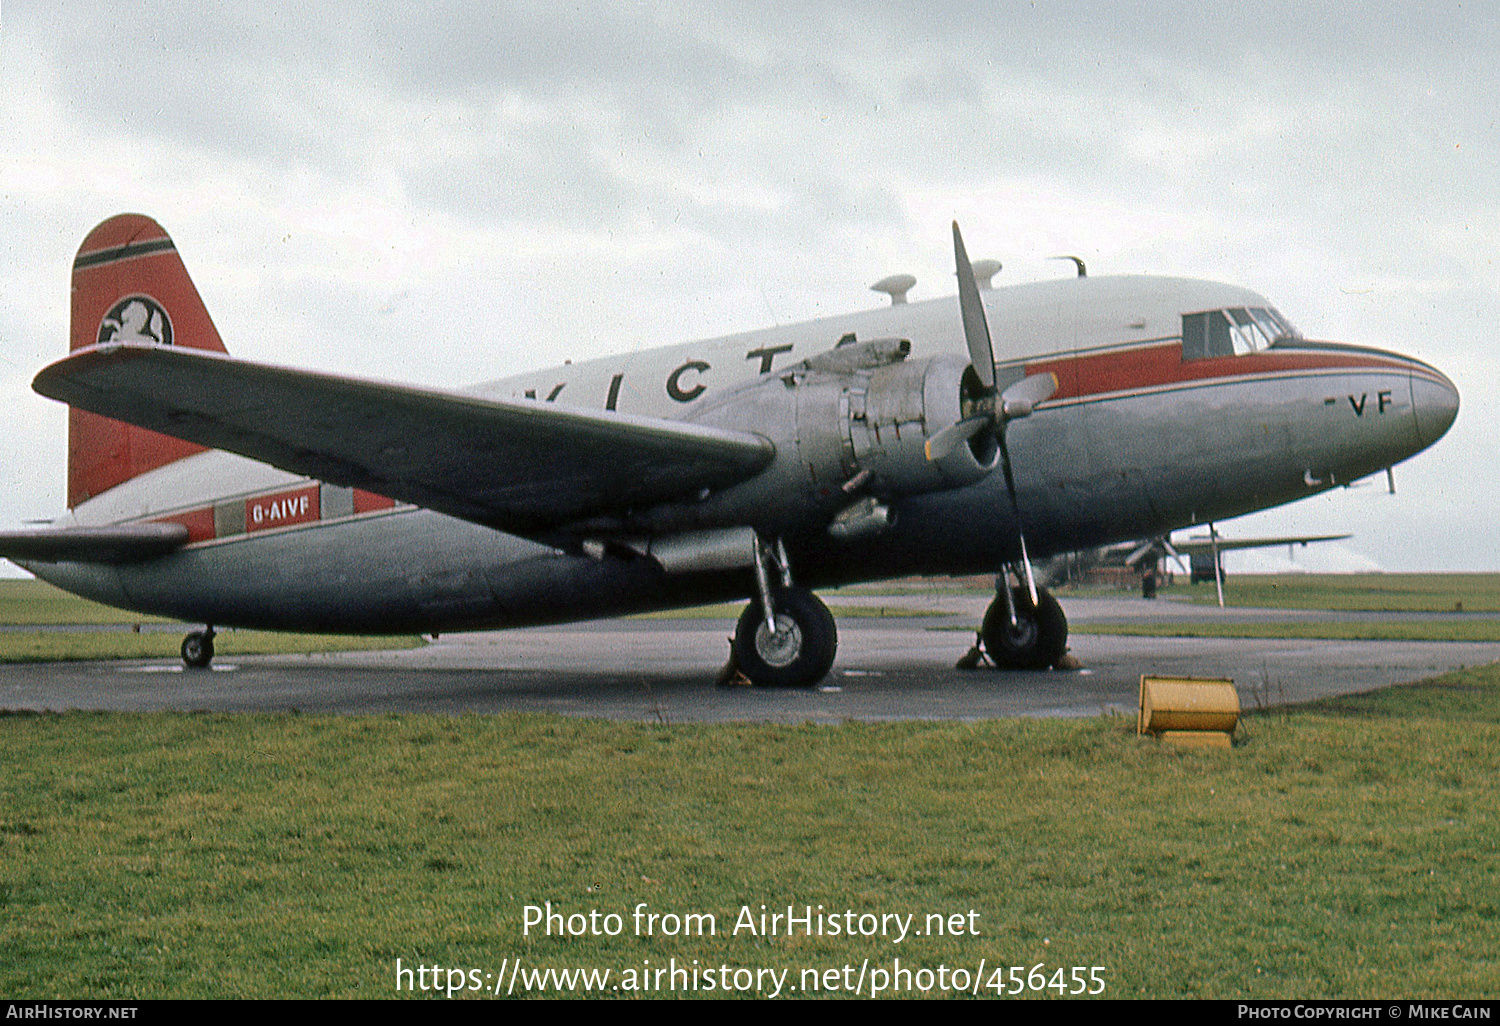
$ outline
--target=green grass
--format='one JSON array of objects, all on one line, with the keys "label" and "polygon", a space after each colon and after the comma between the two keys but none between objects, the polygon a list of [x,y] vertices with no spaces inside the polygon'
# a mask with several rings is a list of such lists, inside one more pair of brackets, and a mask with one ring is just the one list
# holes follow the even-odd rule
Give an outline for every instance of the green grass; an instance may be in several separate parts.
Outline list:
[{"label": "green grass", "polygon": [[149,616],[112,607],[75,596],[42,580],[0,580],[0,625],[128,624],[139,623],[174,623],[168,618]]},{"label": "green grass", "polygon": [[[396,962],[493,970],[518,955],[530,966],[624,968],[681,963],[777,968],[887,966],[898,956],[906,967],[1107,966],[1108,997],[1500,996],[1500,899],[1493,876],[1500,845],[1500,668],[1490,666],[1417,685],[1249,716],[1231,752],[1182,751],[1134,736],[1130,719],[812,725],[644,725],[525,715],[489,717],[118,714],[17,715],[0,721],[0,992],[15,998],[393,996]],[[740,907],[764,903],[899,913],[978,912],[979,937],[912,937],[899,947],[875,939],[726,937]],[[566,912],[622,913],[627,927],[619,938],[521,936],[522,907],[549,901]],[[629,912],[640,901],[656,912],[715,912],[721,935],[694,939],[631,936]]]},{"label": "green grass", "polygon": [[844,595],[945,595],[965,596],[993,594],[995,574],[956,576],[943,575],[906,577],[875,582],[858,583],[822,590],[826,598]]},{"label": "green grass", "polygon": [[[24,632],[0,632],[0,663],[110,660],[122,659],[179,658],[182,637],[178,633],[109,631],[101,632],[28,631]],[[423,642],[416,636],[380,636],[324,635],[235,630],[218,632],[215,639],[216,655],[291,654],[359,650],[380,650],[419,647]]]},{"label": "green grass", "polygon": [[1357,640],[1479,641],[1486,642],[1500,641],[1500,620],[1457,619],[1428,621],[1321,622],[1224,622],[1080,623],[1070,625],[1070,634],[1086,634],[1161,637],[1274,638]]},{"label": "green grass", "polygon": [[[0,663],[98,660],[178,657],[182,636],[176,632],[80,631],[39,630],[35,631],[0,632]],[[51,627],[85,625],[156,624],[175,622],[166,618],[145,616],[96,603],[70,594],[40,580],[4,580],[0,582],[0,625]],[[418,647],[422,641],[414,636],[372,636],[304,634],[241,630],[220,630],[215,640],[216,655],[283,654]]]},{"label": "green grass", "polygon": [[[925,609],[895,605],[890,606],[850,605],[833,602],[828,604],[829,611],[838,618],[908,618],[937,617],[958,615],[951,611]],[[747,604],[743,601],[646,613],[633,615],[628,619],[659,620],[692,619],[737,619]]]},{"label": "green grass", "polygon": [[[1386,574],[1337,575],[1321,574],[1238,575],[1227,578],[1224,587],[1226,603],[1232,606],[1386,611],[1439,611],[1500,612],[1500,573]],[[1161,591],[1162,596],[1207,604],[1218,603],[1213,582],[1194,584],[1176,584]]]}]

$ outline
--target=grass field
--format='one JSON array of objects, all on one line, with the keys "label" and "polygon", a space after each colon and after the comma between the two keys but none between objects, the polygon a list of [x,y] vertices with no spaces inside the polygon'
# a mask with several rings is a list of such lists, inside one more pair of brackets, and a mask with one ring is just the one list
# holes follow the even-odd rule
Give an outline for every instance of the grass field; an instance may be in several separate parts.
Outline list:
[{"label": "grass field", "polygon": [[[827,603],[830,612],[837,618],[915,618],[954,615],[949,611],[925,609],[898,605],[859,605],[841,604],[835,600]],[[746,606],[747,602],[736,602],[632,615],[629,619],[658,620],[683,619],[737,619]]]},{"label": "grass field", "polygon": [[[1500,611],[1500,574],[1486,573],[1404,574],[1386,573],[1341,575],[1316,574],[1238,575],[1225,579],[1226,605],[1252,607],[1385,611],[1460,611],[1477,612]],[[1217,594],[1213,582],[1194,584],[1178,583],[1161,591],[1162,598],[1183,599],[1204,604],[1217,604]],[[1064,588],[1058,594],[1070,594]]]},{"label": "grass field", "polygon": [[1286,638],[1348,640],[1477,641],[1500,641],[1500,619],[1460,619],[1450,620],[1375,621],[1371,622],[1228,622],[1081,623],[1070,625],[1070,634],[1095,634],[1157,637]]},{"label": "grass field", "polygon": [[[80,632],[49,630],[0,632],[0,663],[151,658],[177,658],[183,635],[193,627],[185,624],[182,632],[147,631],[143,632],[119,631]],[[4,580],[0,582],[0,625],[50,627],[83,625],[167,624],[174,621],[131,613],[74,596],[40,580]],[[224,629],[217,634],[215,645],[217,655],[282,654],[417,647],[422,642],[416,635],[395,637],[305,634]]]},{"label": "grass field", "polygon": [[[0,663],[162,658],[179,658],[182,635],[174,632],[88,632],[27,631],[23,632],[0,632]],[[289,654],[360,650],[383,650],[418,647],[424,643],[418,636],[380,636],[326,635],[234,630],[217,632],[215,640],[216,655]]]},{"label": "grass field", "polygon": [[918,576],[875,582],[853,584],[824,590],[825,597],[835,598],[841,595],[989,595],[994,593],[994,574],[960,576],[939,575],[935,576]]},{"label": "grass field", "polygon": [[[1137,738],[1124,718],[820,726],[620,724],[529,715],[454,718],[71,714],[0,717],[0,992],[10,997],[392,996],[396,961],[497,972],[519,955],[528,968],[638,969],[669,964],[787,969],[795,987],[804,968],[954,967],[1003,966],[1105,966],[1106,996],[1387,997],[1500,995],[1500,668],[1490,667],[1411,686],[1247,717],[1237,747],[1227,753],[1182,751]],[[977,913],[978,936],[870,938],[728,936],[742,905],[882,913]],[[565,913],[620,913],[620,937],[522,937],[523,906],[550,901]],[[641,901],[656,913],[715,913],[716,937],[635,937],[629,913]]]},{"label": "grass field", "polygon": [[40,580],[30,579],[0,580],[0,625],[130,624],[139,623],[170,623],[170,619],[142,615],[80,598]]}]

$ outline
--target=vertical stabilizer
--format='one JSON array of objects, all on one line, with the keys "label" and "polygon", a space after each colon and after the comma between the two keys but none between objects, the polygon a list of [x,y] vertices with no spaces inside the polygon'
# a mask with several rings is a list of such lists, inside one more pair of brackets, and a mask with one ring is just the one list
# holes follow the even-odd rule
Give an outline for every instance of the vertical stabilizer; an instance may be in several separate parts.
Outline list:
[{"label": "vertical stabilizer", "polygon": [[[122,214],[100,223],[83,241],[73,265],[70,351],[112,340],[173,345],[223,352],[225,347],[169,236],[155,221],[142,215]],[[70,409],[69,436],[68,503],[69,509],[137,475],[205,450],[200,446],[74,408]]]}]

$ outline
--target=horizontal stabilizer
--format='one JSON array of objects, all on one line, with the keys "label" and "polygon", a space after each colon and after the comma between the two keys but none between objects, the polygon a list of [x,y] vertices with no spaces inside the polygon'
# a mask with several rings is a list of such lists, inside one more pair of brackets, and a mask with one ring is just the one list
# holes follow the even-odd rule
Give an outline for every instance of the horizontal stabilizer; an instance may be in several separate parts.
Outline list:
[{"label": "horizontal stabilizer", "polygon": [[24,531],[0,532],[0,556],[20,561],[59,562],[78,562],[116,564],[140,562],[172,552],[187,542],[189,535],[187,527],[177,523],[137,523],[111,526],[43,528]]},{"label": "horizontal stabilizer", "polygon": [[747,479],[770,462],[776,452],[771,441],[752,433],[533,401],[506,401],[252,363],[179,346],[104,344],[79,351],[39,372],[32,386],[41,394],[114,419],[243,456],[329,483],[359,488],[517,534],[537,536],[576,521],[691,497],[704,488],[719,489]]}]

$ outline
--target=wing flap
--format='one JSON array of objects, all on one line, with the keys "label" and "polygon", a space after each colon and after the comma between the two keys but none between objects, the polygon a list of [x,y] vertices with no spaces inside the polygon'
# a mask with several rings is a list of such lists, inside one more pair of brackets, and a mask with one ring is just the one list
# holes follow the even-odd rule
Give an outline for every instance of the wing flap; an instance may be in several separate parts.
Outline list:
[{"label": "wing flap", "polygon": [[82,562],[116,564],[140,562],[172,552],[187,542],[189,535],[187,527],[177,523],[137,523],[110,526],[43,528],[26,531],[0,532],[0,556],[21,561],[56,562]]},{"label": "wing flap", "polygon": [[32,385],[37,392],[79,408],[338,485],[356,487],[514,533],[536,535],[588,517],[618,513],[738,483],[759,471],[774,457],[774,445],[757,434],[531,401],[506,401],[252,363],[212,353],[156,345],[108,344],[78,351],[40,371]]}]

